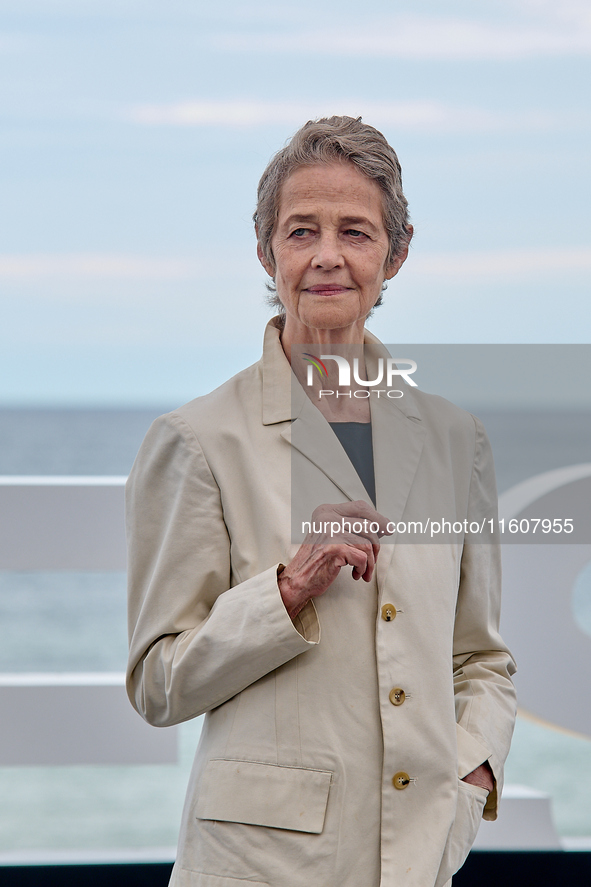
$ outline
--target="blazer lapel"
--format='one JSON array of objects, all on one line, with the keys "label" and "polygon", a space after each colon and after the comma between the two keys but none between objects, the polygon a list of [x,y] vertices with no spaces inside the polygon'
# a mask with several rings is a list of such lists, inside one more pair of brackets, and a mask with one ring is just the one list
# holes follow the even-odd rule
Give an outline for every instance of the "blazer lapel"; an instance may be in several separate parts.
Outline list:
[{"label": "blazer lapel", "polygon": [[[294,418],[290,427],[282,432],[282,436],[297,450],[325,474],[347,499],[354,501],[361,499],[370,501],[368,494],[351,462],[329,424],[296,382],[299,391],[294,390],[293,395]],[[297,477],[292,477],[292,482],[297,482]]]},{"label": "blazer lapel", "polygon": [[[426,431],[421,422],[420,416],[409,390],[405,385],[405,396],[396,401],[376,397],[371,403],[374,466],[376,481],[377,510],[391,521],[396,522],[401,520],[419,463],[426,435]],[[396,535],[387,537],[382,544],[378,564],[378,577],[382,577],[391,562]]]},{"label": "blazer lapel", "polygon": [[[274,317],[268,324],[265,332],[263,358],[261,366],[263,386],[263,425],[286,423],[280,435],[329,478],[345,497],[351,500],[363,499],[369,501],[368,495],[358,475],[329,424],[310,400],[292,372],[281,345],[279,331]],[[297,474],[293,481],[297,483]]]},{"label": "blazer lapel", "polygon": [[371,404],[372,431],[376,482],[377,510],[393,521],[399,521],[402,517],[406,503],[419,462],[426,434],[417,411],[414,416],[408,415],[390,400],[377,398]]},{"label": "blazer lapel", "polygon": [[[273,319],[267,326],[263,359],[263,424],[286,423],[280,435],[330,480],[346,499],[371,501],[357,473],[329,424],[310,400],[292,372],[281,347],[279,332]],[[401,521],[420,459],[426,434],[411,388],[404,384],[404,397],[396,400],[376,395],[370,398],[377,510],[391,521]],[[383,575],[388,568],[394,548],[395,536],[391,536],[383,545],[378,564],[378,576]],[[366,344],[375,347],[369,349],[370,359],[382,353],[389,356],[383,345],[370,333],[366,331]],[[292,485],[297,484],[297,473],[292,478]]]},{"label": "blazer lapel", "polygon": [[[419,414],[409,389],[405,387],[404,404],[385,397],[373,397],[370,402],[371,406],[374,469],[376,480],[377,510],[393,522],[401,520],[420,459],[426,434]],[[282,432],[282,436],[329,478],[349,500],[370,499],[357,473],[328,423],[296,382],[294,388],[292,406],[294,417],[291,426]]]}]

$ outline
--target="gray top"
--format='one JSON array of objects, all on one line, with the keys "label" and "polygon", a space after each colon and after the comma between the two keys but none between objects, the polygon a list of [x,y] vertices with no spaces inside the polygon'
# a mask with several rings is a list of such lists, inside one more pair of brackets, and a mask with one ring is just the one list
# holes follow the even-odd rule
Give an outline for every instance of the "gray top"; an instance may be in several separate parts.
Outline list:
[{"label": "gray top", "polygon": [[376,498],[371,423],[347,422],[332,422],[331,426],[357,472],[374,505],[376,504]]}]

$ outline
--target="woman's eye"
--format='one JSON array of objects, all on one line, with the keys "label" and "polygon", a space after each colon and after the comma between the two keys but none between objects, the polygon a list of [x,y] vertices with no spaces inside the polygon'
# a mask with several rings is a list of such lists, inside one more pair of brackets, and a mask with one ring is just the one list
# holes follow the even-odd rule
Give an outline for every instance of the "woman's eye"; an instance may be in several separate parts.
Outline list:
[{"label": "woman's eye", "polygon": [[292,233],[292,236],[298,237],[302,237],[306,235],[308,233],[309,229],[303,228],[297,228],[299,229],[295,229]]},{"label": "woman's eye", "polygon": [[356,238],[361,238],[361,237],[365,236],[364,233],[356,229],[348,229],[346,233]]}]

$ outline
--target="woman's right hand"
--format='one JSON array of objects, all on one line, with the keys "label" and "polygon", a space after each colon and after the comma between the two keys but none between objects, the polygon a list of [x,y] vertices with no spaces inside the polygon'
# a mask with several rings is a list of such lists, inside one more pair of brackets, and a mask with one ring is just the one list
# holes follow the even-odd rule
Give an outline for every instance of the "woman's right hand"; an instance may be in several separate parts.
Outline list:
[{"label": "woman's right hand", "polygon": [[311,529],[295,556],[279,575],[278,582],[280,593],[289,616],[293,619],[310,600],[325,593],[337,576],[341,568],[346,565],[353,566],[352,575],[355,580],[362,578],[367,582],[371,580],[379,553],[379,539],[387,533],[388,520],[363,500],[345,503],[320,505],[313,511]]}]

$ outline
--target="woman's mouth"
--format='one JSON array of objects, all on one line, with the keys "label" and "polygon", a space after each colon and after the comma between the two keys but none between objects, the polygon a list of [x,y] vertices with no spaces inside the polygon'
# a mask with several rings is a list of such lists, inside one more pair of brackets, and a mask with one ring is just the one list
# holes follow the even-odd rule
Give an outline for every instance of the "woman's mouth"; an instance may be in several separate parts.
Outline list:
[{"label": "woman's mouth", "polygon": [[309,287],[306,288],[308,292],[318,295],[331,296],[347,292],[349,288],[341,285],[331,284],[322,284]]}]

